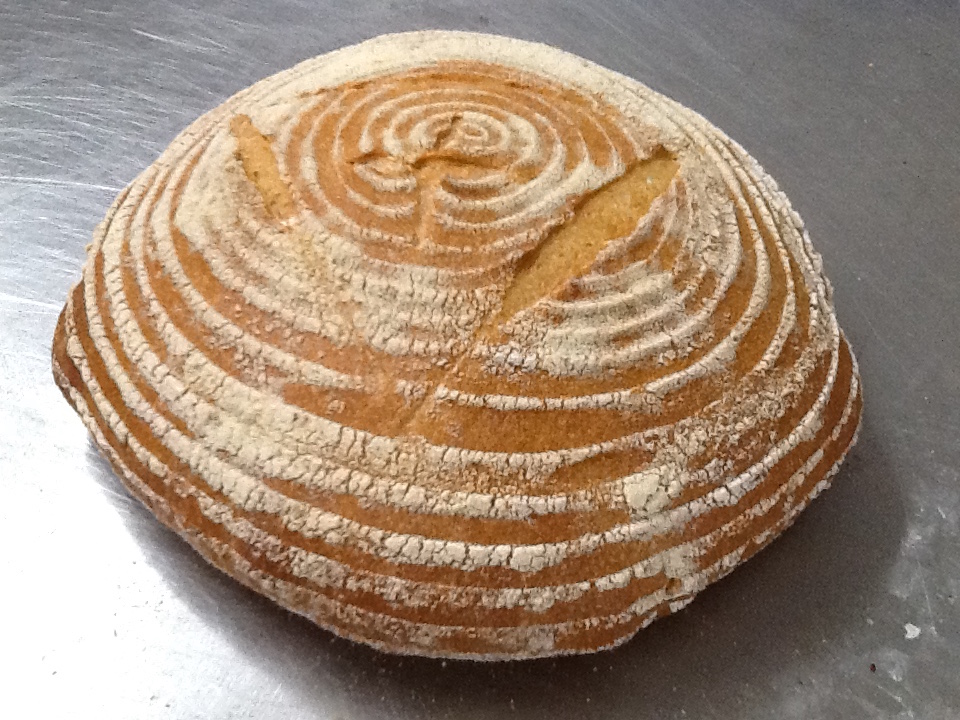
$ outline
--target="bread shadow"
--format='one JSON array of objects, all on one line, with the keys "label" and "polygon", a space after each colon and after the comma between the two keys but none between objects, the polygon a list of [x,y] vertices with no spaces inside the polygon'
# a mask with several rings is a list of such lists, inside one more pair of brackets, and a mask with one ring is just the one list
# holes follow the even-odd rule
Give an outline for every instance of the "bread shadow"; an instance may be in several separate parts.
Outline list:
[{"label": "bread shadow", "polygon": [[896,558],[906,520],[899,487],[876,431],[866,417],[858,445],[851,451],[832,488],[810,506],[780,539],[725,579],[704,591],[686,610],[653,624],[620,648],[595,655],[510,663],[478,663],[389,656],[341,639],[276,606],[218,572],[142,509],[134,510],[113,473],[97,473],[147,557],[191,609],[290,693],[302,713],[314,709],[319,717],[355,718],[412,717],[499,718],[513,712],[523,718],[588,717],[606,718],[741,717],[744,695],[752,686],[777,684],[777,678],[792,677],[823,662],[832,645],[866,629],[867,617],[883,595],[883,577]]}]

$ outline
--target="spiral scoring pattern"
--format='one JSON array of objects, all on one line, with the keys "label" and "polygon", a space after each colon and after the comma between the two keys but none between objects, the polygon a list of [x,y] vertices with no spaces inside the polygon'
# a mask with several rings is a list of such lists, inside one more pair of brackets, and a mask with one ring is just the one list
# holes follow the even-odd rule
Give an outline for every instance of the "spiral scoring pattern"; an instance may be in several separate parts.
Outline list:
[{"label": "spiral scoring pattern", "polygon": [[620,174],[633,155],[632,144],[611,118],[585,107],[585,98],[533,76],[524,84],[496,65],[446,63],[404,72],[369,82],[354,83],[320,95],[300,115],[284,157],[308,208],[328,222],[330,229],[357,244],[366,255],[392,262],[456,268],[491,266],[516,253],[526,252],[575,195],[599,187]]},{"label": "spiral scoring pattern", "polygon": [[586,652],[620,643],[657,617],[675,610],[775,537],[826,486],[855,437],[861,412],[856,363],[836,323],[819,258],[785,197],[751,157],[702,118],[633,81],[546,46],[482,35],[431,32],[388,36],[317,58],[255,85],[196,122],[118,198],[98,232],[82,278],[65,307],[54,342],[54,370],[59,384],[131,491],[211,562],[251,587],[340,634],[397,652],[490,659]]}]

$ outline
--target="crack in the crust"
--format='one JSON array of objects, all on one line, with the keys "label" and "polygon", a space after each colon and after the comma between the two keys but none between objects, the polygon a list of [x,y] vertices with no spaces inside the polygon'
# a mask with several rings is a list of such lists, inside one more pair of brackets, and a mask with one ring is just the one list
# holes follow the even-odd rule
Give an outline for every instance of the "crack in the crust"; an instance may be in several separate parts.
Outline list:
[{"label": "crack in the crust", "polygon": [[430,243],[442,242],[441,233],[436,232],[438,199],[444,181],[454,178],[468,178],[475,175],[478,170],[494,171],[498,169],[498,160],[482,155],[471,156],[457,147],[457,135],[463,122],[462,115],[452,114],[435,133],[429,147],[398,154],[388,153],[381,149],[372,150],[347,161],[350,165],[359,164],[376,165],[392,174],[407,173],[415,178],[418,195],[413,218],[415,245],[421,250]]},{"label": "crack in the crust", "polygon": [[459,127],[462,121],[462,115],[456,114],[451,115],[447,124],[438,131],[435,137],[433,145],[434,152],[442,148],[446,142],[454,133]]},{"label": "crack in the crust", "polygon": [[444,180],[450,177],[465,176],[473,172],[475,168],[485,166],[482,158],[472,158],[455,149],[448,141],[454,139],[462,121],[462,116],[454,113],[447,121],[445,125],[437,131],[430,148],[412,157],[401,159],[416,177],[419,194],[416,212],[416,234],[417,246],[421,248],[438,236],[434,231],[437,212],[437,199]]},{"label": "crack in the crust", "polygon": [[437,196],[444,178],[447,174],[446,163],[442,160],[428,163],[414,170],[420,192],[416,208],[416,228],[415,235],[417,242],[417,247],[423,248],[433,235],[433,226],[437,203]]},{"label": "crack in the crust", "polygon": [[486,320],[477,333],[480,338],[491,340],[496,338],[504,324],[521,312],[544,298],[552,296],[572,280],[585,274],[610,242],[628,235],[649,210],[654,200],[666,192],[678,169],[678,162],[662,147],[649,158],[636,164],[622,175],[581,200],[570,220],[557,228],[542,242],[520,259],[503,296],[500,310]]},{"label": "crack in the crust", "polygon": [[[647,213],[655,200],[666,192],[677,173],[679,165],[674,156],[660,147],[656,152],[627,170],[624,174],[580,200],[570,220],[556,228],[540,243],[519,260],[502,299],[500,310],[487,318],[474,334],[474,341],[470,347],[456,356],[448,369],[432,385],[434,390],[459,371],[462,360],[479,344],[494,341],[501,335],[503,326],[516,315],[545,298],[553,296],[570,282],[588,272],[600,254],[611,242],[623,238],[633,231]],[[421,421],[435,405],[433,393],[429,387],[423,398],[414,404],[399,419],[398,435],[418,435]]]},{"label": "crack in the crust", "polygon": [[237,142],[236,156],[240,161],[246,176],[258,191],[268,215],[277,220],[285,220],[296,214],[296,207],[292,192],[281,176],[278,162],[273,150],[271,137],[262,134],[256,127],[248,115],[238,114],[233,117],[230,123],[230,130]]}]

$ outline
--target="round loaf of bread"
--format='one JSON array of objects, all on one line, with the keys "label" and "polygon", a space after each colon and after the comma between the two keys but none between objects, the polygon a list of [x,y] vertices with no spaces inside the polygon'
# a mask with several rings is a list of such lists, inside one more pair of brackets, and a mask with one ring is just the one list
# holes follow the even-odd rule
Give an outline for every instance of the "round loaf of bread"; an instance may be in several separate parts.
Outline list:
[{"label": "round loaf of bread", "polygon": [[861,403],[856,363],[833,315],[830,286],[798,215],[754,159],[702,117],[629,78],[545,45],[465,32],[421,32],[385,36],[313,59],[251,86],[191,125],[119,196],[98,230],[82,275],[59,320],[53,347],[55,379],[131,492],[211,563],[254,590],[336,633],[392,652],[479,659],[525,658],[592,651],[620,644],[656,618],[675,611],[776,537],[829,482],[858,433]]}]

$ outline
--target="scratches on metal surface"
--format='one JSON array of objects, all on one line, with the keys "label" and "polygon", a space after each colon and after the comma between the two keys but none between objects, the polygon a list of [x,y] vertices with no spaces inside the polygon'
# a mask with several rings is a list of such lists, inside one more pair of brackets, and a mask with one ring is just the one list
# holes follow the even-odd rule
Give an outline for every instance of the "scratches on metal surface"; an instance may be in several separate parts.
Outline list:
[{"label": "scratches on metal surface", "polygon": [[86,188],[119,193],[122,187],[85,182],[60,179],[22,176],[0,175],[0,182],[6,182],[18,184],[39,186],[43,185]]},{"label": "scratches on metal surface", "polygon": [[155,41],[172,45],[178,47],[183,47],[192,50],[204,50],[201,47],[193,43],[189,43],[184,41],[166,37],[159,35],[135,28],[131,28],[131,32],[139,36]]},{"label": "scratches on metal surface", "polygon": [[36,300],[0,291],[0,307],[13,306],[19,306],[35,308],[39,311],[48,311],[54,313],[58,313],[62,306],[58,303]]}]

